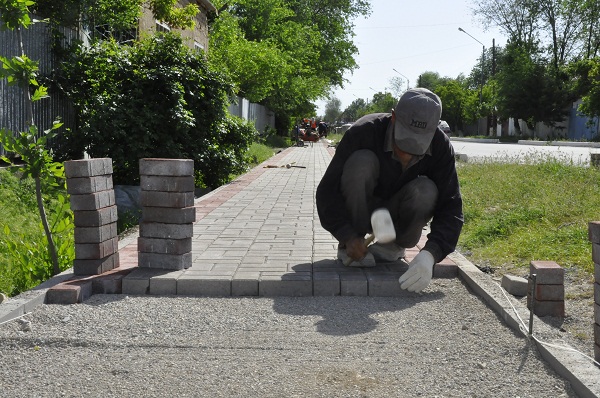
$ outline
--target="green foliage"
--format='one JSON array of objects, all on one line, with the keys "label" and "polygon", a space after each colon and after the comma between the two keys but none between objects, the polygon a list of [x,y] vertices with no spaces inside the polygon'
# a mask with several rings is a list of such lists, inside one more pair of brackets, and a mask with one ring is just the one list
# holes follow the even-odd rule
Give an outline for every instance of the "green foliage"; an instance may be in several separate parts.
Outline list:
[{"label": "green foliage", "polygon": [[273,148],[265,144],[255,142],[250,145],[248,150],[247,155],[249,162],[251,166],[255,166],[261,163],[270,158],[275,154]]},{"label": "green foliage", "polygon": [[255,102],[260,102],[275,112],[280,132],[289,130],[292,120],[315,112],[313,101],[326,95],[331,86],[340,86],[344,83],[343,74],[357,67],[353,57],[358,51],[352,42],[352,18],[369,13],[369,3],[363,0],[323,1],[312,0],[297,2],[282,0],[237,0],[232,2],[221,0],[213,2],[217,8],[223,8],[211,26],[209,59],[212,64],[221,69],[234,81],[240,93]]},{"label": "green foliage", "polygon": [[32,22],[29,16],[29,9],[35,2],[28,0],[0,0],[0,30],[14,30],[21,27],[28,27]]},{"label": "green foliage", "polygon": [[[27,131],[16,133],[0,127],[0,143],[6,151],[11,152],[19,156],[24,163],[17,165],[13,164],[11,160],[4,156],[0,159],[9,164],[12,172],[21,174],[21,178],[32,177],[35,183],[35,191],[37,207],[47,244],[47,254],[50,259],[52,274],[60,273],[60,250],[68,251],[68,245],[62,245],[57,248],[55,244],[52,229],[58,225],[60,231],[67,230],[72,224],[66,216],[67,210],[59,212],[61,216],[53,226],[49,224],[43,198],[43,189],[58,186],[58,182],[64,178],[62,165],[54,161],[47,148],[47,140],[62,123],[55,121],[50,129],[46,130],[43,135],[38,135],[38,129],[33,120],[33,103],[47,97],[47,91],[45,87],[39,85],[36,79],[38,67],[37,62],[32,61],[23,53],[10,59],[1,56],[2,70],[0,78],[6,78],[9,84],[20,87],[25,99],[25,109],[27,116]],[[3,27],[15,31],[18,47],[22,52],[23,46],[21,30],[31,24],[28,7],[34,5],[32,1],[14,0],[0,3]],[[17,244],[11,245],[7,243],[10,251],[14,255],[19,253]],[[41,250],[28,250],[26,255],[35,254],[39,257],[43,254]],[[65,201],[63,196],[59,196],[59,200],[64,208]],[[8,234],[10,230],[7,225],[4,231]],[[30,256],[23,259],[30,262]],[[32,96],[31,89],[35,89]]]},{"label": "green foliage", "polygon": [[460,163],[458,169],[464,203],[465,224],[459,241],[460,251],[472,251],[474,260],[490,260],[492,267],[525,267],[533,260],[553,260],[566,267],[573,267],[589,273],[594,271],[587,231],[589,221],[597,219],[598,198],[600,194],[600,173],[598,169],[572,165],[565,159],[530,156],[523,164],[508,164],[506,159],[489,159],[482,163]]},{"label": "green foliage", "polygon": [[103,26],[109,31],[115,32],[124,31],[136,28],[145,4],[149,6],[155,18],[166,23],[173,28],[194,28],[194,18],[200,10],[196,4],[190,3],[181,8],[177,6],[177,0],[36,0],[35,10],[41,15],[50,19],[52,23],[58,26],[66,26],[76,28],[80,25],[94,27]]},{"label": "green foliage", "polygon": [[582,104],[580,105],[578,110],[589,117],[596,117],[600,116],[600,58],[596,58],[596,59],[588,61],[589,65],[589,68],[585,76],[585,80],[589,83],[588,89],[582,97]]},{"label": "green foliage", "polygon": [[[53,275],[52,263],[48,250],[43,228],[36,214],[37,208],[35,193],[35,181],[31,178],[19,178],[19,176],[3,169],[0,173],[0,212],[2,216],[0,223],[0,262],[0,291],[13,296],[36,286]],[[58,257],[61,271],[71,268],[74,257],[73,227],[73,216],[69,206],[64,187],[48,188],[44,200],[48,208],[51,229],[56,242]]]},{"label": "green foliage", "polygon": [[193,159],[198,173],[197,184],[214,188],[226,182],[230,174],[244,169],[244,153],[256,132],[251,126],[227,115],[228,96],[232,94],[231,88],[224,80],[222,75],[210,69],[201,53],[194,52],[184,46],[180,37],[172,33],[147,38],[131,46],[122,46],[110,41],[98,43],[89,48],[78,48],[64,65],[61,85],[73,102],[78,115],[79,124],[76,131],[65,133],[56,140],[57,154],[62,158],[79,158],[84,150],[93,157],[112,157],[114,167],[113,178],[116,184],[135,185],[139,179],[138,162],[140,158],[156,157]]}]

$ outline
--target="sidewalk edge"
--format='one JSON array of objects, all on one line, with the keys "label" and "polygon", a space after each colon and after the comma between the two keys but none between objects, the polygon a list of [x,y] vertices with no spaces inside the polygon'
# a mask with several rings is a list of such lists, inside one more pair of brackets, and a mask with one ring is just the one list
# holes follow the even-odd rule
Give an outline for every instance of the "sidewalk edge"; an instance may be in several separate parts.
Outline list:
[{"label": "sidewalk edge", "polygon": [[[521,328],[521,319],[529,319],[529,310],[516,300],[504,295],[500,286],[474,265],[460,253],[454,252],[448,256],[458,265],[459,277],[463,279],[472,290],[479,296],[515,331],[522,333],[524,337],[529,338],[528,331]],[[581,353],[575,352],[573,348],[561,349],[550,345],[533,338],[537,348],[546,362],[561,376],[570,382],[576,393],[583,398],[596,398],[600,396],[600,368],[596,366],[588,359],[584,357]],[[552,328],[545,323],[541,319],[534,315],[534,337],[537,331],[552,333]]]}]

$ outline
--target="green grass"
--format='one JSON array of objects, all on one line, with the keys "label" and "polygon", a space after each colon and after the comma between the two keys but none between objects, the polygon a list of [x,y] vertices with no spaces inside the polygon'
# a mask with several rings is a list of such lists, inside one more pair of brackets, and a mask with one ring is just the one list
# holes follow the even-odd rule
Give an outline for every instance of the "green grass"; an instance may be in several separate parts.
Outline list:
[{"label": "green grass", "polygon": [[[32,179],[25,179],[21,180],[6,170],[0,170],[0,291],[11,296],[32,288],[50,277],[52,272],[52,267],[47,248],[47,242],[42,228],[35,197],[35,187]],[[62,206],[56,198],[60,195],[67,196],[63,189],[53,188],[50,193],[45,199],[46,210],[51,228],[55,231],[54,237],[58,252],[61,269],[66,269],[71,265],[74,253],[72,217],[68,203],[64,203],[65,212],[60,212],[61,217],[65,215],[71,214],[70,218],[62,219],[62,223],[57,222],[56,210]]]},{"label": "green grass", "polygon": [[481,163],[459,163],[457,167],[464,204],[465,223],[459,242],[459,251],[472,253],[470,259],[474,262],[484,262],[492,267],[507,271],[528,267],[531,260],[542,260],[555,261],[564,267],[579,271],[586,275],[593,275],[593,262],[591,256],[591,244],[588,239],[588,222],[600,220],[600,173],[598,169],[566,164],[563,159],[531,157],[521,164],[507,164],[505,160],[487,160]]}]

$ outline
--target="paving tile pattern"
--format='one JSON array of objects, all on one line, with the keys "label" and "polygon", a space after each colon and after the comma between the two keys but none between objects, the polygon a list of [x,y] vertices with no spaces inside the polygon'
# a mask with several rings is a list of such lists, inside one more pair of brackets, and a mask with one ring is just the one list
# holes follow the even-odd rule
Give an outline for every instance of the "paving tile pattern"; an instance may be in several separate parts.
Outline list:
[{"label": "paving tile pattern", "polygon": [[[213,296],[398,296],[410,294],[399,289],[398,278],[407,268],[406,262],[382,263],[371,269],[345,267],[336,259],[337,241],[320,225],[315,202],[315,192],[335,150],[322,142],[311,146],[288,148],[234,181],[196,200],[196,220],[193,226],[192,249],[192,266],[183,270],[162,270],[137,268],[137,242],[133,241],[120,249],[120,263],[130,271],[122,280],[122,293],[131,294]],[[435,267],[434,277],[456,277],[458,266],[447,258]],[[418,247],[407,249],[407,260],[412,259],[424,242],[426,230]]]}]

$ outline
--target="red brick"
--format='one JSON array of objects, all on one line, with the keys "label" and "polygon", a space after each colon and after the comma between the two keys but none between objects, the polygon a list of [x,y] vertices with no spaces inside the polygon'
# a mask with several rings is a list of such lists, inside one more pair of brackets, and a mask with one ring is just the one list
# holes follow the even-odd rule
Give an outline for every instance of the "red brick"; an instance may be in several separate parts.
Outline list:
[{"label": "red brick", "polygon": [[120,263],[119,258],[119,253],[117,252],[107,257],[99,259],[75,259],[73,265],[73,271],[75,275],[97,275],[114,269],[118,267]]},{"label": "red brick", "polygon": [[[540,317],[548,316],[559,317],[565,317],[565,301],[542,301],[534,300],[534,314]],[[531,309],[530,300],[528,300],[528,308]]]},{"label": "red brick", "polygon": [[118,236],[113,238],[99,243],[75,243],[75,255],[76,259],[101,259],[113,254],[118,251]]},{"label": "red brick", "polygon": [[564,269],[554,261],[532,261],[530,264],[530,275],[536,274],[536,284],[555,284],[559,285],[564,284]]},{"label": "red brick", "polygon": [[535,299],[541,301],[564,301],[565,296],[564,291],[564,285],[544,285],[536,284]]},{"label": "red brick", "polygon": [[458,276],[458,267],[453,261],[446,258],[440,262],[435,265],[433,271],[433,278],[454,278]]},{"label": "red brick", "polygon": [[87,280],[76,280],[74,281],[68,281],[57,285],[53,287],[46,292],[46,304],[70,304],[81,303],[91,296],[92,292],[92,282]]}]

